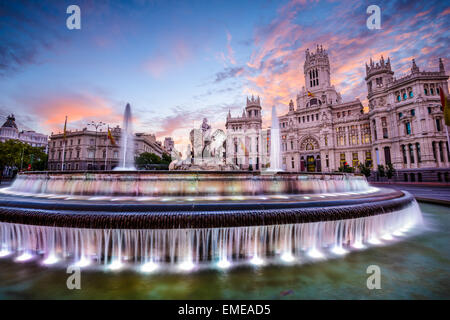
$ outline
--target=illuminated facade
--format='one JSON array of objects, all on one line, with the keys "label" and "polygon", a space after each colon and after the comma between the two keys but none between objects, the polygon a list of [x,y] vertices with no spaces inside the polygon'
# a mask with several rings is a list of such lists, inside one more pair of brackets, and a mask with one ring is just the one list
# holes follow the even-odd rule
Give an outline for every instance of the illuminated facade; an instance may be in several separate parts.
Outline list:
[{"label": "illuminated facade", "polygon": [[327,172],[336,171],[345,164],[356,169],[359,163],[370,162],[375,166],[392,163],[397,172],[396,179],[409,181],[440,180],[449,180],[449,153],[438,89],[443,88],[448,95],[447,77],[441,58],[439,62],[439,70],[434,72],[421,72],[413,59],[411,73],[399,79],[394,78],[389,57],[387,61],[382,58],[377,64],[371,61],[366,67],[366,81],[368,90],[369,112],[364,112],[363,106],[359,100],[343,102],[341,96],[330,83],[330,64],[326,50],[318,46],[315,53],[307,50],[304,66],[305,86],[297,96],[297,107],[290,101],[289,112],[279,118],[281,131],[283,166],[288,171]]}]

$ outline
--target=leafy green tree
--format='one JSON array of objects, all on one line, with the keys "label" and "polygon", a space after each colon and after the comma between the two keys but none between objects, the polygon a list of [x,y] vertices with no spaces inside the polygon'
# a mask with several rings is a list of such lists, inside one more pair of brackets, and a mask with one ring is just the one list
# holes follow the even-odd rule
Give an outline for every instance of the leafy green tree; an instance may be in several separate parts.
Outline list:
[{"label": "leafy green tree", "polygon": [[172,161],[172,159],[170,155],[166,153],[165,152],[162,156],[162,163],[166,164],[170,164]]},{"label": "leafy green tree", "polygon": [[354,172],[354,168],[349,166],[347,162],[346,161],[343,165],[338,168],[338,171],[341,172],[348,173],[352,173]]},{"label": "leafy green tree", "polygon": [[365,160],[367,161],[364,164],[362,163],[359,164],[358,167],[362,175],[363,174],[367,179],[371,174],[371,165],[370,161]]},{"label": "leafy green tree", "polygon": [[386,173],[384,165],[378,165],[378,173],[379,177],[385,177]]},{"label": "leafy green tree", "polygon": [[391,179],[395,173],[395,169],[392,164],[392,163],[388,162],[390,163],[387,163],[386,168],[387,166],[386,171],[386,175],[388,179]]},{"label": "leafy green tree", "polygon": [[44,147],[33,147],[28,144],[15,140],[8,140],[4,142],[0,142],[0,169],[3,170],[5,166],[15,167],[19,169],[26,169],[29,167],[33,170],[45,170],[47,167],[48,156],[45,152]]},{"label": "leafy green tree", "polygon": [[155,164],[160,164],[162,163],[162,159],[157,155],[153,153],[145,152],[143,153],[141,153],[136,159],[136,165],[139,167],[145,167],[146,165]]}]

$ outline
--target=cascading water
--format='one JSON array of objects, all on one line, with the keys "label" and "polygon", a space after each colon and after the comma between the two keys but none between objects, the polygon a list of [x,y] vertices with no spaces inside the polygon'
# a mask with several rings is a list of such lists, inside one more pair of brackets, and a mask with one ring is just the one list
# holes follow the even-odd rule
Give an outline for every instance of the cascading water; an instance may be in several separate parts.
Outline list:
[{"label": "cascading water", "polygon": [[302,263],[311,260],[337,256],[375,244],[380,245],[400,239],[411,232],[411,228],[421,223],[422,216],[416,201],[400,210],[378,215],[350,219],[291,224],[234,227],[174,229],[93,229],[39,226],[0,222],[0,257],[14,255],[16,261],[23,262],[39,258],[43,264],[49,265],[64,261],[69,261],[76,266],[85,267],[89,265],[105,265],[108,269],[117,270],[127,265],[138,266],[143,272],[151,272],[157,269],[186,271],[212,265],[223,268],[246,263],[257,265],[279,261],[285,263]]},{"label": "cascading water", "polygon": [[123,121],[123,126],[121,134],[121,149],[120,151],[121,159],[119,167],[115,168],[115,170],[135,170],[134,147],[134,136],[132,126],[132,121],[131,108],[129,102],[125,109]]},{"label": "cascading water", "polygon": [[272,122],[270,134],[271,134],[270,143],[270,166],[267,171],[272,172],[276,172],[283,171],[281,163],[281,155],[280,134],[279,121],[276,112],[276,108],[274,105],[272,108]]}]

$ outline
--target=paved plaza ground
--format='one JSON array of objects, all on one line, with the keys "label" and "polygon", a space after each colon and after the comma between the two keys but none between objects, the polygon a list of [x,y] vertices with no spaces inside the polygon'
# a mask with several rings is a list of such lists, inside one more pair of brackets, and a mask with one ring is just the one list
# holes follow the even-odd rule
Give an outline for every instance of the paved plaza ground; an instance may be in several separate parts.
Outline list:
[{"label": "paved plaza ground", "polygon": [[[382,183],[370,183],[371,185],[379,187],[384,187],[407,191],[414,195],[417,200],[425,202],[432,202],[445,205],[450,206],[450,185],[434,183],[435,184],[429,184],[425,183],[421,184],[420,183],[414,184],[404,184]],[[430,201],[435,200],[437,201]]]}]

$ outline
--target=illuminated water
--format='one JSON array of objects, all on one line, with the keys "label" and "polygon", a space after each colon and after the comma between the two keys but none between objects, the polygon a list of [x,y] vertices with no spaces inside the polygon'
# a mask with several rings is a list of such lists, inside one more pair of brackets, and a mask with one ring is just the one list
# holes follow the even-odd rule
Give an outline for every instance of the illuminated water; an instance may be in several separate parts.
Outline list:
[{"label": "illuminated water", "polygon": [[132,121],[131,109],[130,104],[127,104],[124,113],[123,122],[123,126],[121,134],[121,140],[120,147],[121,147],[120,151],[121,159],[119,167],[114,170],[135,170],[135,151],[134,153],[135,147],[134,136],[133,132]]},{"label": "illuminated water", "polygon": [[[82,272],[81,290],[67,290],[66,285],[67,275],[65,269],[43,266],[38,262],[15,263],[7,259],[0,259],[0,299],[18,298],[23,299],[207,299],[308,299],[312,298],[333,299],[409,299],[450,298],[450,249],[450,211],[447,207],[425,204],[421,204],[425,224],[422,231],[412,233],[399,242],[387,240],[380,240],[390,245],[386,246],[374,246],[365,250],[352,252],[338,259],[325,260],[299,265],[269,266],[246,265],[238,268],[206,270],[188,274],[182,273],[148,273],[129,270],[113,272],[87,270]],[[368,266],[374,264],[380,266],[382,290],[368,290],[366,286],[367,275],[366,270]]]},{"label": "illuminated water", "polygon": [[272,108],[272,122],[270,132],[271,136],[270,137],[270,166],[267,171],[276,172],[283,171],[281,161],[281,143],[280,134],[279,121],[276,112],[276,108],[274,105]]},{"label": "illuminated water", "polygon": [[372,246],[401,240],[406,237],[413,227],[422,223],[421,211],[415,201],[405,208],[389,213],[360,218],[306,223],[218,228],[166,229],[92,229],[38,226],[0,222],[0,257],[11,258],[20,263],[35,259],[46,265],[53,265],[61,261],[83,267],[94,265],[100,265],[109,270],[120,269],[129,265],[154,272],[159,267],[164,270],[185,271],[215,266],[222,269],[242,264],[261,265],[267,263],[302,263],[334,256],[340,256],[352,251]]}]

